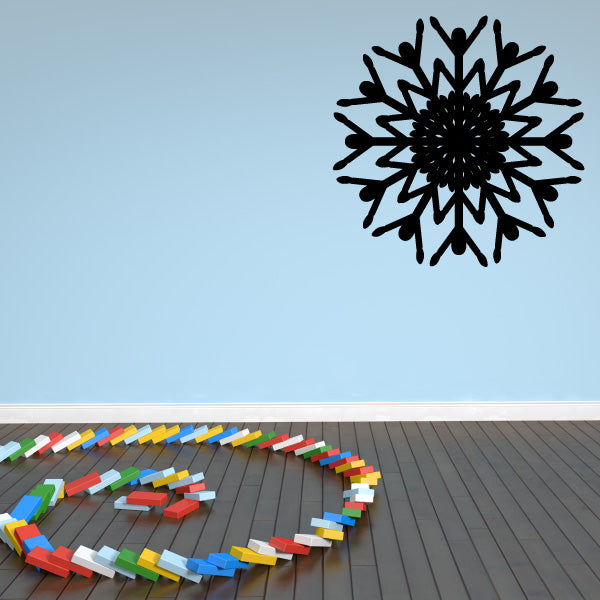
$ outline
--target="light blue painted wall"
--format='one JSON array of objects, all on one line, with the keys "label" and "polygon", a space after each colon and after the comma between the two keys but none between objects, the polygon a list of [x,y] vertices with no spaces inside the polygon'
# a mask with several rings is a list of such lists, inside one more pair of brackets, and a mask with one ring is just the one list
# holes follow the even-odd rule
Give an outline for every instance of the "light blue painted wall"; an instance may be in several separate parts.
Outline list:
[{"label": "light blue painted wall", "polygon": [[[238,401],[551,400],[598,399],[599,266],[598,79],[595,72],[600,53],[595,2],[421,2],[334,0],[274,1],[37,1],[0,3],[0,402]],[[415,19],[434,14],[447,27],[472,26],[483,13],[502,20],[505,36],[528,48],[544,43],[557,57],[550,76],[559,83],[562,96],[582,98],[585,120],[575,128],[572,153],[586,165],[581,185],[564,187],[552,210],[557,225],[544,240],[524,236],[504,249],[503,262],[483,270],[471,256],[446,255],[436,269],[415,263],[413,249],[392,235],[374,240],[361,226],[366,208],[351,187],[337,184],[331,166],[344,155],[345,128],[331,118],[338,98],[352,96],[366,73],[360,57],[376,44],[392,49],[413,36]],[[492,36],[489,23],[482,48],[490,51]],[[560,163],[560,175],[573,173]]]}]

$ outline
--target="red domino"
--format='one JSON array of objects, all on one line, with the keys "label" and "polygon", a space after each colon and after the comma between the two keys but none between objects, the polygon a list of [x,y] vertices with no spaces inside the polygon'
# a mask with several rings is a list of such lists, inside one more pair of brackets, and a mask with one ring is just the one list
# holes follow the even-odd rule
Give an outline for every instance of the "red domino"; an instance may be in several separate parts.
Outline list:
[{"label": "red domino", "polygon": [[344,505],[345,508],[356,509],[363,511],[366,511],[366,503],[358,502],[345,502]]},{"label": "red domino", "polygon": [[167,502],[168,498],[168,494],[163,492],[164,493],[150,492],[134,491],[127,496],[126,501],[127,504],[143,505],[148,506],[161,506]]},{"label": "red domino", "polygon": [[121,434],[124,431],[122,427],[118,426],[117,426],[109,431],[109,435],[98,442],[97,441],[97,446],[102,446],[109,442],[114,438]]},{"label": "red domino", "polygon": [[374,467],[372,466],[366,466],[362,467],[354,468],[343,472],[344,477],[349,477],[355,475],[360,475],[374,472]]},{"label": "red domino", "polygon": [[41,454],[47,450],[53,445],[62,439],[63,439],[63,435],[57,432],[53,432],[47,435],[49,436],[50,440],[47,444],[37,450],[37,453],[41,455]]},{"label": "red domino", "polygon": [[62,567],[50,561],[50,556],[52,553],[47,549],[37,546],[25,557],[25,562],[62,577],[66,578],[70,573],[70,569]]},{"label": "red domino", "polygon": [[314,455],[310,458],[311,462],[315,462],[319,460],[333,456],[341,453],[339,449],[340,448],[336,449],[330,450],[318,454]]},{"label": "red domino", "polygon": [[65,485],[64,491],[67,496],[71,496],[80,492],[102,481],[97,471],[95,471],[83,477],[73,481]]},{"label": "red domino", "polygon": [[182,499],[168,507],[163,510],[163,516],[173,518],[179,519],[199,508],[200,503],[198,501],[190,499]]},{"label": "red domino", "polygon": [[180,494],[188,493],[205,490],[206,486],[205,483],[196,483],[182,486],[175,488],[175,493]]},{"label": "red domino", "polygon": [[14,534],[20,545],[23,549],[23,541],[28,538],[35,537],[41,535],[41,534],[38,528],[35,524],[31,524],[19,527],[14,530]]},{"label": "red domino", "polygon": [[330,469],[333,469],[338,466],[357,460],[359,460],[359,456],[350,456],[333,462],[328,465]]},{"label": "red domino", "polygon": [[309,445],[314,444],[315,442],[314,438],[309,438],[311,439],[301,441],[291,445],[284,447],[284,449],[285,453],[296,450],[300,448],[305,447]]},{"label": "red domino", "polygon": [[54,552],[50,553],[49,560],[56,565],[65,569],[70,570],[85,577],[91,577],[94,573],[93,571],[77,564],[73,563],[71,559],[75,551],[60,545]]},{"label": "red domino", "polygon": [[259,443],[258,447],[259,449],[263,449],[271,446],[278,443],[286,440],[289,438],[289,434],[285,433],[273,438],[272,439],[263,441],[264,442]]},{"label": "red domino", "polygon": [[297,554],[308,555],[311,547],[299,544],[290,539],[272,536],[270,539],[269,544],[275,548],[280,550],[283,552]]}]

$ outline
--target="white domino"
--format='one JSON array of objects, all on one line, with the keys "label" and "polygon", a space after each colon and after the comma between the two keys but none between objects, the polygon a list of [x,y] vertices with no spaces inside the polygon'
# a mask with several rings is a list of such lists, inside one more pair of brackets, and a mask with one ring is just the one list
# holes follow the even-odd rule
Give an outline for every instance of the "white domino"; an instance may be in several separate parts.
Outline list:
[{"label": "white domino", "polygon": [[31,449],[27,450],[23,455],[28,458],[32,455],[38,450],[50,442],[50,438],[45,435],[41,435],[34,438],[35,444]]},{"label": "white domino", "polygon": [[181,486],[190,485],[204,480],[204,475],[201,471],[200,473],[193,474],[180,480],[172,482],[168,484],[168,489],[172,490]]},{"label": "white domino", "polygon": [[300,533],[294,535],[294,542],[304,545],[312,547],[331,547],[332,541],[313,534],[298,534]]},{"label": "white domino", "polygon": [[232,442],[249,434],[249,429],[245,429],[243,430],[235,433],[219,440],[221,446]]},{"label": "white domino", "polygon": [[54,453],[58,452],[66,448],[73,443],[77,442],[81,437],[80,432],[74,431],[63,438],[54,444],[51,448]]},{"label": "white domino", "polygon": [[89,569],[95,572],[110,578],[113,578],[115,574],[114,570],[101,564],[96,561],[97,552],[94,550],[81,545],[80,545],[72,556],[71,561],[74,563]]},{"label": "white domino", "polygon": [[325,441],[321,441],[316,443],[305,447],[300,448],[294,451],[296,456],[299,456],[314,449],[322,447],[326,445]]},{"label": "white domino", "polygon": [[302,435],[298,435],[296,436],[288,439],[273,445],[271,450],[276,451],[282,449],[290,445],[301,442],[304,439]]},{"label": "white domino", "polygon": [[200,436],[208,431],[208,427],[205,425],[201,427],[196,429],[191,433],[187,435],[182,437],[178,440],[180,444],[182,444],[195,439],[195,438]]},{"label": "white domino", "polygon": [[286,560],[291,560],[294,555],[290,553],[284,553],[279,551],[275,548],[266,542],[259,540],[254,539],[250,539],[247,546],[250,549],[258,553],[263,555],[272,556]]}]

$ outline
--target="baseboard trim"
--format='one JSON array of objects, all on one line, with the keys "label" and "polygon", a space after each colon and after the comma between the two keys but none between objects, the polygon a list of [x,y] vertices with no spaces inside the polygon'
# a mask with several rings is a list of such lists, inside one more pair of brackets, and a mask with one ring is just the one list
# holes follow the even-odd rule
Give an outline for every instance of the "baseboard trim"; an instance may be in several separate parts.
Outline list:
[{"label": "baseboard trim", "polygon": [[600,402],[557,401],[553,402],[446,402],[346,403],[217,403],[193,404],[189,403],[155,404],[0,404],[0,423],[140,423],[251,422],[366,421],[518,421],[600,420]]}]

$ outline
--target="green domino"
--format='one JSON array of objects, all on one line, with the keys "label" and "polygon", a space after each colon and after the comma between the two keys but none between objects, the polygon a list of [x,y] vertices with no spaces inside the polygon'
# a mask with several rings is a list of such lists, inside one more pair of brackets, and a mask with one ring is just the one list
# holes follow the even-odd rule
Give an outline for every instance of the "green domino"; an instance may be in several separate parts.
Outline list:
[{"label": "green domino", "polygon": [[277,434],[273,431],[272,431],[259,437],[244,444],[245,447],[252,447],[258,445],[259,443],[273,439],[276,435]]},{"label": "green domino", "polygon": [[140,470],[134,467],[129,467],[120,472],[120,479],[110,484],[108,487],[109,490],[113,491],[119,488],[140,476],[141,473]]},{"label": "green domino", "polygon": [[152,580],[153,581],[157,581],[159,576],[158,574],[137,564],[140,555],[127,549],[123,549],[115,560],[115,564],[141,576]]},{"label": "green domino", "polygon": [[7,458],[11,462],[12,462],[21,456],[36,445],[36,442],[32,439],[26,438],[20,442],[20,448]]},{"label": "green domino", "polygon": [[44,513],[47,509],[52,498],[54,494],[55,490],[54,486],[50,484],[39,484],[28,494],[42,498],[42,503],[34,514],[30,521],[31,524],[36,521],[40,515]]},{"label": "green domino", "polygon": [[310,451],[305,453],[301,456],[306,459],[310,457],[333,449],[333,445],[327,445],[329,446],[319,447],[314,449]]},{"label": "green domino", "polygon": [[341,512],[342,515],[354,518],[361,518],[363,512],[359,509],[346,508],[344,507]]}]

